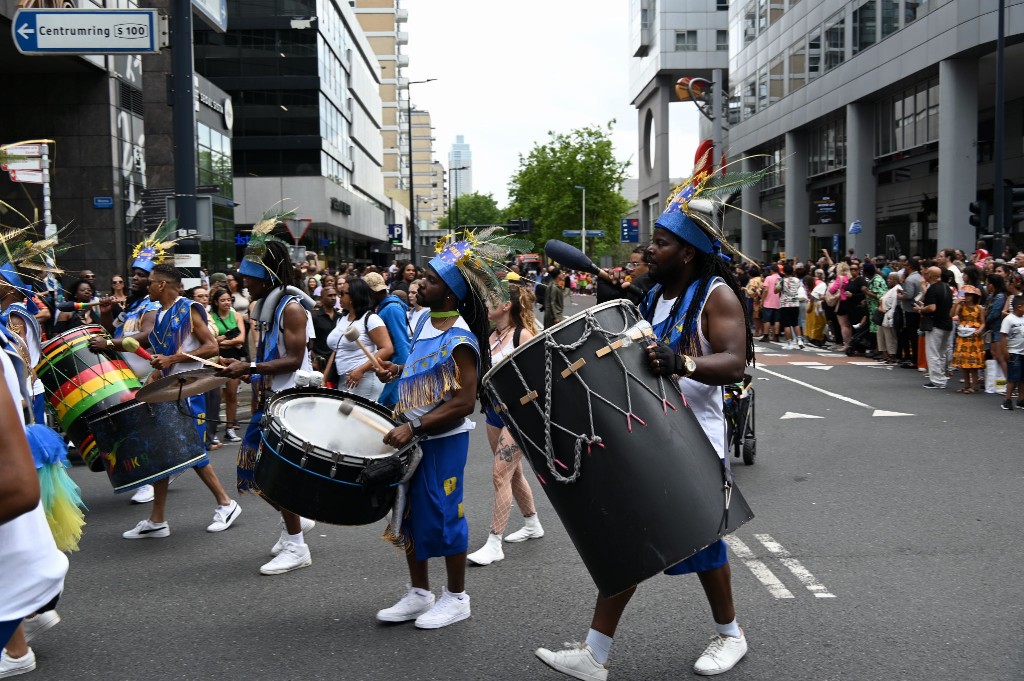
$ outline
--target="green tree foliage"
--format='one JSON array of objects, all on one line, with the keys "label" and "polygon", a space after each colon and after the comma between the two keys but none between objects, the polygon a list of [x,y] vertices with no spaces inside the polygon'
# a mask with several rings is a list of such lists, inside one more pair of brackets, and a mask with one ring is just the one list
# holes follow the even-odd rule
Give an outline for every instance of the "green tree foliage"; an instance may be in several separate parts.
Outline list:
[{"label": "green tree foliage", "polygon": [[588,230],[605,230],[605,238],[587,238],[587,253],[592,257],[615,253],[619,244],[620,221],[632,206],[619,192],[630,163],[616,160],[610,136],[614,120],[605,127],[587,127],[571,131],[567,134],[550,132],[547,143],[535,145],[526,157],[520,156],[518,170],[509,183],[510,204],[506,212],[509,216],[533,219],[533,232],[530,236],[539,250],[549,238],[560,239],[579,247],[581,238],[562,238],[562,230],[580,230],[582,225],[582,191],[574,187],[586,186],[586,222]]},{"label": "green tree foliage", "polygon": [[[498,208],[497,204],[492,194],[468,193],[458,197],[458,225],[494,225],[503,224],[504,214],[502,210]],[[449,222],[455,227],[455,200],[453,196],[450,213],[439,221],[440,228],[449,230]]]}]

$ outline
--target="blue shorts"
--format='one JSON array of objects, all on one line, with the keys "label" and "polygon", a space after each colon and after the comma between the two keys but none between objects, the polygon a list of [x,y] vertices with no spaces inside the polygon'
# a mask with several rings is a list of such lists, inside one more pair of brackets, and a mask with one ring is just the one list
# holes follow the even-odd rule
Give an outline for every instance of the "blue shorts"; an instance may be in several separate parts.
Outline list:
[{"label": "blue shorts", "polygon": [[17,629],[23,618],[0,622],[0,648],[6,647],[7,644]]},{"label": "blue shorts", "polygon": [[1007,383],[1020,383],[1024,377],[1024,354],[1009,354],[1007,360]]},{"label": "blue shorts", "polygon": [[[187,398],[186,402],[194,420],[200,441],[205,447],[206,417],[206,403],[205,394],[200,394]],[[209,465],[209,459],[206,458],[201,462],[192,467],[194,468],[202,468]]]},{"label": "blue shorts", "polygon": [[402,531],[408,537],[417,560],[454,555],[466,552],[468,548],[468,524],[464,516],[463,497],[464,474],[469,448],[469,432],[464,432],[452,436],[422,441],[420,445],[424,456],[410,482],[409,493],[409,512]]},{"label": "blue shorts", "polygon": [[505,425],[502,418],[496,410],[488,403],[485,406],[485,418],[486,424],[501,429]]},{"label": "blue shorts", "polygon": [[780,310],[777,308],[773,308],[761,307],[761,321],[764,323],[778,323],[780,320]]},{"label": "blue shorts", "polygon": [[725,541],[721,539],[698,552],[689,558],[665,570],[663,574],[672,575],[678,575],[707,572],[721,567],[729,563]]},{"label": "blue shorts", "polygon": [[35,421],[38,424],[46,424],[45,393],[40,393],[33,396],[32,405],[32,410]]}]

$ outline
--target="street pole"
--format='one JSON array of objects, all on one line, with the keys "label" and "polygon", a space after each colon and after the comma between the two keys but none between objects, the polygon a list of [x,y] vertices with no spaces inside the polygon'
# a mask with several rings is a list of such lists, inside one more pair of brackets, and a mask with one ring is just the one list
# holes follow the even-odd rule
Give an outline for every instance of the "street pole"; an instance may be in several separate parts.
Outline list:
[{"label": "street pole", "polygon": [[996,70],[994,138],[994,218],[995,222],[993,233],[997,235],[992,249],[995,257],[1001,257],[1003,247],[1009,231],[1007,227],[1008,218],[1005,214],[1004,160],[1005,138],[1005,100],[1004,79],[1005,16],[1004,0],[999,0],[997,17]]},{"label": "street pole", "polygon": [[175,265],[182,274],[182,286],[186,289],[200,285],[199,270],[201,263],[199,243],[197,236],[196,177],[196,130],[194,107],[194,78],[191,0],[174,0],[171,20],[173,41],[172,52],[172,122],[174,157],[174,183],[175,207],[178,220],[179,234],[183,232],[193,235],[177,243],[175,250]]},{"label": "street pole", "polygon": [[[451,195],[451,189],[454,182],[455,172],[463,171],[469,168],[469,166],[461,166],[459,167],[449,169],[449,208],[451,211],[451,204],[452,200]],[[461,192],[461,175],[459,175],[460,181],[460,188],[456,188],[454,199],[454,210],[455,228],[458,229],[458,222],[459,218],[458,213],[458,199]],[[451,232],[451,214],[449,214],[449,229]]]},{"label": "street pole", "polygon": [[[713,156],[711,165],[712,175],[719,167],[723,152],[722,91],[724,87],[722,69],[712,69],[712,105],[713,115],[711,120],[712,124],[712,134]],[[713,227],[717,230],[721,223],[720,219],[719,208],[716,206],[712,213]]]},{"label": "street pole", "polygon": [[586,186],[575,185],[575,189],[582,189],[582,218],[581,241],[581,250],[585,255],[586,251]]},{"label": "street pole", "polygon": [[419,84],[431,82],[437,79],[432,78],[423,80],[409,82],[407,104],[408,161],[409,165],[408,175],[409,185],[409,226],[411,262],[415,265],[417,258],[417,233],[415,221],[416,204],[414,182],[414,159],[412,113],[411,88],[412,84]]}]

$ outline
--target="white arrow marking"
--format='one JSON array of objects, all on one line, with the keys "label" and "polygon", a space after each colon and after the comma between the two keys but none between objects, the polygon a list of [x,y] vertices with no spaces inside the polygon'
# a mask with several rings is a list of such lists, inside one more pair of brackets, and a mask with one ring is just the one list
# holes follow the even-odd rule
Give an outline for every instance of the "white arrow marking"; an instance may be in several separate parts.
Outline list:
[{"label": "white arrow marking", "polygon": [[822,365],[824,366],[817,366],[807,367],[809,368],[819,370],[823,370],[827,371],[832,369],[834,367],[826,365]]},{"label": "white arrow marking", "polygon": [[825,417],[792,412],[787,412],[782,416],[781,415],[780,420],[803,419],[821,419]]},{"label": "white arrow marking", "polygon": [[34,29],[29,28],[29,24],[25,23],[20,26],[17,31],[19,35],[24,39],[22,40],[28,40],[30,35],[35,33]]},{"label": "white arrow marking", "polygon": [[725,537],[726,544],[746,565],[760,582],[768,589],[772,596],[778,599],[795,598],[792,594],[762,561],[758,560],[746,545],[734,535]]},{"label": "white arrow marking", "polygon": [[797,379],[772,371],[761,366],[755,368],[763,372],[792,382],[807,388],[829,396],[855,405],[861,407],[874,410],[876,408],[840,394],[834,393]]},{"label": "white arrow marking", "polygon": [[778,353],[761,353],[762,356],[769,357],[785,357],[789,356],[788,354]]},{"label": "white arrow marking", "polygon": [[811,572],[804,567],[799,561],[791,557],[790,553],[769,535],[765,534],[755,534],[756,538],[786,567],[818,598],[836,598],[814,576]]},{"label": "white arrow marking", "polygon": [[914,416],[914,414],[897,412],[891,411],[880,410],[876,409],[871,416],[876,417],[884,417],[907,416]]},{"label": "white arrow marking", "polygon": [[788,364],[795,366],[800,366],[813,367],[824,366],[824,364],[820,362],[816,362],[812,361],[811,362],[797,361],[793,361]]}]

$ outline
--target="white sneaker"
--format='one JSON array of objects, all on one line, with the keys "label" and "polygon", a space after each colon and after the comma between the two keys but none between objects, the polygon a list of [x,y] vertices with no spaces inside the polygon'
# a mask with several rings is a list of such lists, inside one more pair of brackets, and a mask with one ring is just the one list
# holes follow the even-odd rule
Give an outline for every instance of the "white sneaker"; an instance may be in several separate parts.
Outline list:
[{"label": "white sneaker", "polygon": [[544,537],[544,531],[539,521],[537,514],[536,514],[524,518],[524,526],[519,530],[505,537],[504,541],[510,543],[517,543],[532,539]]},{"label": "white sneaker", "polygon": [[[289,535],[282,519],[278,522],[281,528],[279,538],[271,550],[271,555],[276,556],[282,552],[285,543],[288,539]],[[316,524],[314,520],[309,519],[302,517],[301,519],[301,531],[304,533],[308,532],[314,528]]]},{"label": "white sneaker", "polygon": [[312,562],[309,547],[305,544],[299,545],[291,541],[286,541],[280,553],[269,562],[263,565],[260,569],[261,574],[268,575],[282,574],[297,569],[310,566]]},{"label": "white sneaker", "polygon": [[153,523],[148,519],[139,522],[134,529],[132,529],[123,533],[123,539],[165,538],[169,536],[169,526],[166,522],[158,524]]},{"label": "white sneaker", "polygon": [[429,610],[416,618],[415,624],[416,628],[425,629],[438,629],[466,619],[471,616],[470,601],[468,594],[464,594],[460,599],[448,591],[447,588],[443,588],[442,596]]},{"label": "white sneaker", "polygon": [[786,350],[790,350],[794,349],[792,342],[787,342],[783,345],[782,349]]},{"label": "white sneaker", "polygon": [[479,550],[467,556],[469,562],[477,565],[484,566],[500,561],[504,558],[503,550],[501,544],[502,540],[502,536],[498,534],[490,533],[484,546]]},{"label": "white sneaker", "polygon": [[227,428],[225,432],[225,441],[234,443],[239,442],[242,440],[236,433],[235,429],[231,428]]},{"label": "white sneaker", "polygon": [[551,668],[574,678],[583,680],[606,681],[608,674],[608,667],[597,662],[586,643],[565,643],[566,649],[559,651],[552,651],[541,647],[535,651],[536,656]]},{"label": "white sneaker", "polygon": [[0,678],[5,678],[30,672],[36,669],[36,661],[34,653],[30,647],[22,658],[14,658],[10,657],[5,648],[0,655]]},{"label": "white sneaker", "polygon": [[228,506],[218,506],[215,510],[212,523],[207,528],[207,532],[220,532],[229,528],[241,513],[241,509],[236,501],[232,500]]},{"label": "white sneaker", "polygon": [[804,348],[805,350],[805,343],[801,340],[798,344],[799,349],[803,350]]},{"label": "white sneaker", "polygon": [[707,676],[720,674],[732,669],[741,658],[746,654],[748,647],[745,637],[741,631],[741,637],[715,635],[711,642],[694,664],[694,672],[699,675]]},{"label": "white sneaker", "polygon": [[138,488],[131,498],[131,503],[136,504],[142,504],[152,502],[155,495],[153,486],[147,484]]},{"label": "white sneaker", "polygon": [[25,618],[22,622],[24,636],[27,642],[31,641],[34,637],[47,631],[57,625],[61,620],[60,616],[54,609],[29,618]]},{"label": "white sneaker", "polygon": [[431,593],[422,596],[415,588],[410,588],[408,592],[392,607],[378,611],[376,617],[378,621],[395,623],[415,620],[421,615],[429,611],[435,603],[435,596]]}]

